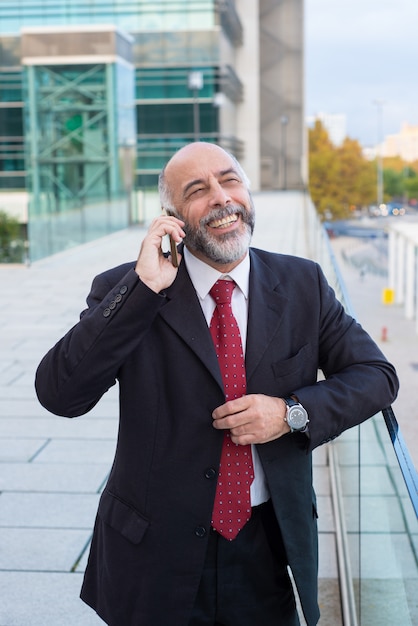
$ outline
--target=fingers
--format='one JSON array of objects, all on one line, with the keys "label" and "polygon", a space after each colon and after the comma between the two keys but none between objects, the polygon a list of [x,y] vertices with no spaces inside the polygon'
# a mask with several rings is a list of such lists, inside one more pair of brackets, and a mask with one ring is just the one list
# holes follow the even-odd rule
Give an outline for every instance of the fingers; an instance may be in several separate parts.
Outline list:
[{"label": "fingers", "polygon": [[173,216],[162,215],[153,220],[149,228],[148,233],[144,241],[149,239],[160,248],[162,239],[166,235],[170,235],[176,243],[180,243],[186,234],[183,229],[184,223],[183,221]]},{"label": "fingers", "polygon": [[175,244],[179,243],[184,238],[185,234],[183,228],[184,222],[176,217],[163,215],[153,220],[145,237],[142,243],[135,270],[142,281],[153,290],[158,293],[172,284],[177,274],[177,267],[172,263],[171,259],[163,255],[162,244],[163,239],[166,235],[170,236]]},{"label": "fingers", "polygon": [[239,409],[236,401],[230,401],[217,408],[213,414],[214,421],[212,426],[219,430],[230,430],[231,439],[235,444],[245,445],[249,443],[255,443],[257,436],[256,425],[253,419],[251,419],[251,414],[249,410],[243,406]]},{"label": "fingers", "polygon": [[225,430],[230,430],[232,441],[240,445],[264,443],[275,439],[290,431],[285,419],[285,404],[282,399],[258,394],[251,394],[235,400],[230,401],[216,408],[212,416],[214,420],[213,425],[216,429]]}]

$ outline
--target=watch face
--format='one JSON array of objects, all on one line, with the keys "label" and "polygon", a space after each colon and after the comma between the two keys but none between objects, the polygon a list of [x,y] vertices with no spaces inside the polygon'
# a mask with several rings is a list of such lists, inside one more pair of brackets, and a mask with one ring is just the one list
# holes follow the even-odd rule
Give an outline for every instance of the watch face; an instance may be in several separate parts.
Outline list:
[{"label": "watch face", "polygon": [[306,425],[308,420],[306,411],[303,407],[299,405],[300,406],[294,406],[289,408],[289,411],[287,420],[289,425],[292,429],[299,430],[303,429]]}]

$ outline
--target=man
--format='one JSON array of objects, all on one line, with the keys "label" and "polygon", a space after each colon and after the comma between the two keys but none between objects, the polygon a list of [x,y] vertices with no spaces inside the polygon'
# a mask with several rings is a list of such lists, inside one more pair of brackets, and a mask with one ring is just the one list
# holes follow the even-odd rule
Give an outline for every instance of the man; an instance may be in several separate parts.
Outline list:
[{"label": "man", "polygon": [[[216,145],[200,142],[187,145],[173,156],[160,176],[160,197],[166,214],[154,220],[142,243],[137,262],[117,267],[95,278],[79,323],[46,355],[38,368],[36,386],[41,404],[54,413],[74,418],[89,411],[116,380],[120,387],[120,424],[115,460],[99,506],[81,597],[111,626],[296,626],[299,622],[287,567],[292,571],[308,626],[316,624],[319,618],[317,599],[317,537],[315,497],[312,486],[311,451],[393,402],[399,385],[394,370],[368,335],[343,310],[316,263],[249,248],[255,215],[246,177],[236,159]],[[179,245],[179,267],[161,250],[162,240],[167,234]],[[233,304],[221,303],[212,288],[224,290],[225,283]],[[224,497],[228,498],[228,520],[223,519]],[[245,350],[245,374],[229,375],[241,368]],[[317,381],[317,369],[322,369],[326,380]]]}]

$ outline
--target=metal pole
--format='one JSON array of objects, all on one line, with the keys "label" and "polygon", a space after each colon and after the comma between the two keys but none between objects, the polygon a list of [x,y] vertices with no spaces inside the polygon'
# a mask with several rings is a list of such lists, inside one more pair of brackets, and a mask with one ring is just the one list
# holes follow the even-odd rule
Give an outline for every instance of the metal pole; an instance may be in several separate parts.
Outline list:
[{"label": "metal pole", "polygon": [[193,110],[194,122],[194,140],[199,142],[200,136],[200,116],[199,95],[199,91],[195,87],[194,92]]},{"label": "metal pole", "polygon": [[281,138],[282,142],[281,150],[282,154],[282,168],[283,172],[282,181],[282,189],[285,190],[287,189],[287,155],[286,132],[286,128],[289,121],[287,115],[281,115],[281,122],[282,134]]},{"label": "metal pole", "polygon": [[129,227],[133,224],[132,197],[134,174],[135,147],[132,142],[125,140],[121,147],[122,159],[122,172],[124,187],[126,193],[127,205],[127,219]]},{"label": "metal pole", "polygon": [[203,73],[200,71],[191,71],[188,76],[188,85],[189,89],[193,91],[193,124],[194,140],[199,142],[200,138],[200,115],[199,96],[199,92],[203,87],[204,84],[203,79]]},{"label": "metal pole", "polygon": [[378,143],[377,166],[377,205],[379,209],[383,203],[383,108],[384,100],[377,100],[373,102],[377,106],[378,118]]}]

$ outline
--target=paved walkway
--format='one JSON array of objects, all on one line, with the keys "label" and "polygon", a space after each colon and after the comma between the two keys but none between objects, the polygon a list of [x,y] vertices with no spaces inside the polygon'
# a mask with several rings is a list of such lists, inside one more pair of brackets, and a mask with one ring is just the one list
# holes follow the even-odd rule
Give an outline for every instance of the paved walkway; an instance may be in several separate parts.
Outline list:
[{"label": "paved walkway", "polygon": [[[112,461],[116,438],[118,409],[116,391],[112,389],[89,414],[81,418],[70,420],[51,415],[40,406],[35,396],[33,384],[35,369],[43,355],[77,320],[94,275],[109,267],[135,258],[145,231],[139,227],[129,229],[40,261],[28,268],[20,266],[0,266],[0,282],[4,303],[0,311],[0,572],[0,626],[92,626],[104,623],[78,597],[99,496]],[[303,238],[289,235],[303,231],[303,209],[299,194],[261,194],[256,198],[257,222],[254,245],[284,252],[294,252],[304,255]],[[326,448],[320,448],[315,455],[315,484],[319,499],[320,521],[320,560],[321,602],[326,608],[320,626],[337,626],[340,622],[335,597],[337,582],[334,529],[330,496]],[[389,338],[387,346],[399,362],[399,354],[406,354],[405,337],[397,331],[398,323],[385,317]],[[378,320],[371,333],[378,339],[383,321]],[[360,282],[357,275],[352,278],[354,287]],[[372,278],[365,277],[366,285],[372,284]],[[409,346],[418,339],[408,338]]]},{"label": "paved walkway", "polygon": [[418,469],[418,423],[416,405],[416,399],[418,383],[418,336],[414,321],[405,319],[403,307],[395,304],[389,305],[383,302],[383,290],[388,287],[387,276],[368,272],[364,273],[357,267],[344,260],[342,256],[355,259],[359,262],[363,258],[365,266],[368,260],[373,260],[377,267],[387,266],[385,252],[376,240],[365,241],[360,239],[338,237],[331,242],[338,261],[356,317],[377,343],[387,357],[396,366],[401,385],[398,397],[393,406],[394,411],[415,466]]},{"label": "paved walkway", "polygon": [[35,263],[30,267],[0,267],[0,288],[10,306],[0,309],[0,493],[0,590],[0,626],[91,626],[104,623],[78,597],[100,491],[106,478],[113,455],[117,430],[117,400],[113,391],[106,395],[98,407],[82,419],[72,420],[55,417],[42,408],[35,397],[33,382],[36,367],[43,354],[77,321],[94,274],[111,265],[135,258],[143,233],[142,229],[131,229]]}]

